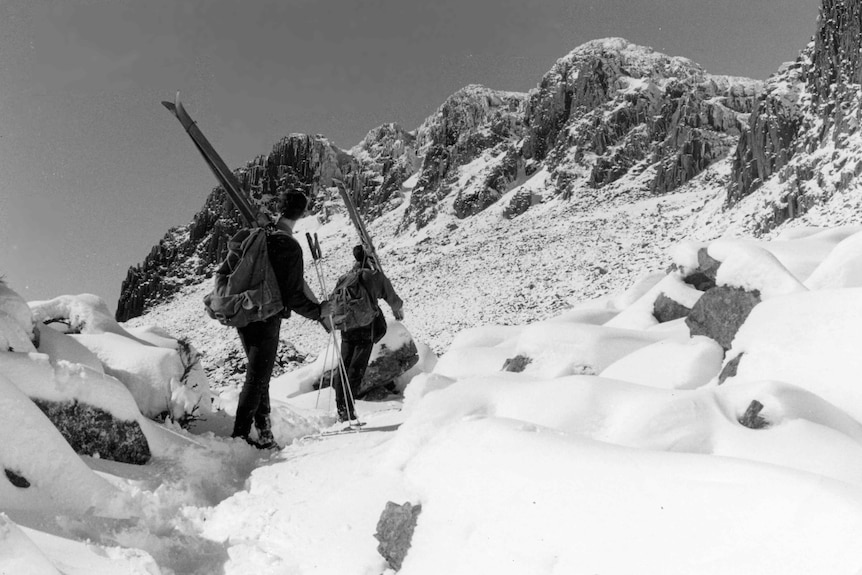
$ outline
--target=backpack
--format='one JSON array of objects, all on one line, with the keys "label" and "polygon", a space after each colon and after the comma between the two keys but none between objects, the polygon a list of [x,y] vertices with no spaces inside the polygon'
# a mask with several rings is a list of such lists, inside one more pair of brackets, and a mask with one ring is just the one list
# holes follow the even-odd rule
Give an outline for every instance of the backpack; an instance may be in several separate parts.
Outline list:
[{"label": "backpack", "polygon": [[369,292],[361,278],[362,269],[357,269],[349,272],[339,279],[329,299],[332,306],[332,316],[334,328],[343,331],[349,331],[359,328],[369,326],[374,320],[378,313],[376,302]]},{"label": "backpack", "polygon": [[228,254],[215,273],[215,288],[203,298],[208,315],[224,325],[234,327],[243,327],[252,322],[265,320],[281,312],[284,308],[278,283],[267,252],[267,239],[268,233],[264,228],[241,229],[228,242]]}]

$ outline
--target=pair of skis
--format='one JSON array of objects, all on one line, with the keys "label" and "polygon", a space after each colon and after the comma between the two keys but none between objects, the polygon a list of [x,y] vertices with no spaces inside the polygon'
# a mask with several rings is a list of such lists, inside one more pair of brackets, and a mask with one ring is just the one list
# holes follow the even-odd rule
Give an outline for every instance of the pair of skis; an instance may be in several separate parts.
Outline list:
[{"label": "pair of skis", "polygon": [[174,102],[163,101],[162,105],[168,109],[181,123],[219,182],[223,186],[232,202],[238,211],[246,227],[261,227],[261,212],[248,198],[246,194],[242,191],[240,183],[200,130],[184,108],[180,100],[180,95],[178,91]]},{"label": "pair of skis", "polygon": [[370,260],[374,269],[381,272],[383,271],[375,247],[354,203],[349,191],[346,188],[344,183],[340,180],[333,178],[333,182],[336,186],[347,210],[349,216],[358,234],[361,243],[369,260]]},{"label": "pair of skis", "polygon": [[[189,115],[182,105],[178,91],[174,102],[163,101],[162,104],[177,118],[193,141],[197,148],[238,211],[246,227],[257,227],[262,225],[262,215],[258,207],[253,204],[242,190],[240,183]],[[377,270],[382,271],[377,252],[350,194],[343,182],[334,178],[333,182],[337,188],[362,244]],[[319,255],[319,244],[317,244],[317,252]]]}]

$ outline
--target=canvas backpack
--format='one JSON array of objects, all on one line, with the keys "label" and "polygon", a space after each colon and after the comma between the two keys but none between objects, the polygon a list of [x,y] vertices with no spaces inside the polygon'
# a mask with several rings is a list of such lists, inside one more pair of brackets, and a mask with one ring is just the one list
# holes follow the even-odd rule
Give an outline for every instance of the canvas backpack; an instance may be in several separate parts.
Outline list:
[{"label": "canvas backpack", "polygon": [[228,241],[228,255],[216,271],[214,290],[204,297],[204,304],[209,316],[227,326],[243,327],[252,322],[265,320],[281,312],[284,308],[278,283],[267,252],[267,231],[263,228],[242,229]]},{"label": "canvas backpack", "polygon": [[378,314],[378,309],[375,300],[369,292],[362,280],[362,269],[355,269],[340,278],[329,300],[332,306],[332,321],[335,328],[342,331],[349,331],[370,325]]}]

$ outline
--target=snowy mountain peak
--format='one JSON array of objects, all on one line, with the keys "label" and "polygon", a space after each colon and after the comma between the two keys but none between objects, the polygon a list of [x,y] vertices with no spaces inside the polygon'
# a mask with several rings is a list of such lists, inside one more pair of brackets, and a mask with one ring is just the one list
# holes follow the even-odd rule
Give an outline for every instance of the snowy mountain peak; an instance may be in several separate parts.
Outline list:
[{"label": "snowy mountain peak", "polygon": [[631,43],[623,38],[611,37],[588,42],[576,48],[557,62],[551,72],[582,66],[589,63],[609,68],[614,76],[629,76],[637,78],[649,78],[657,80],[668,78],[680,79],[689,77],[702,78],[705,73],[700,66],[687,58],[669,56],[656,51],[652,48]]}]

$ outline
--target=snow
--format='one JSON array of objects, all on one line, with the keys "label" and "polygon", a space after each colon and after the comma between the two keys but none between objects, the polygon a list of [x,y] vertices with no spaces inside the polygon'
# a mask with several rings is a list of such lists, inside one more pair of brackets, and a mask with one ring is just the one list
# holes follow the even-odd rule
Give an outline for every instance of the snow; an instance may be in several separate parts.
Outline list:
[{"label": "snow", "polygon": [[720,345],[712,339],[702,336],[684,336],[660,341],[642,348],[627,355],[608,366],[599,374],[603,377],[636,383],[652,387],[674,389],[691,389],[703,386],[720,373],[724,352]]},{"label": "snow", "polygon": [[[322,334],[307,363],[272,380],[273,429],[283,451],[262,453],[230,436],[237,388],[218,388],[210,413],[200,412],[186,430],[175,423],[151,421],[146,415],[169,404],[164,396],[182,365],[179,340],[160,325],[114,325],[97,298],[68,296],[27,306],[8,287],[0,300],[2,334],[16,337],[21,351],[0,352],[0,466],[32,484],[24,489],[0,478],[0,571],[81,575],[85,573],[176,574],[392,573],[377,549],[376,524],[387,501],[423,506],[401,573],[738,573],[858,573],[862,565],[855,550],[862,533],[862,389],[857,384],[862,291],[859,280],[860,231],[851,227],[792,230],[772,240],[683,239],[669,246],[666,258],[679,266],[667,272],[646,272],[626,287],[534,321],[514,324],[488,323],[457,331],[439,356],[419,339],[420,363],[397,382],[404,395],[377,402],[358,401],[363,432],[319,436],[335,422],[332,389],[314,390],[314,384],[333,362],[335,341]],[[659,324],[650,310],[660,292],[689,307],[701,295],[681,279],[697,265],[696,251],[703,247],[719,262],[718,283],[759,290],[764,296],[739,331],[726,358],[719,344],[704,336],[690,336],[683,320]],[[148,464],[136,466],[76,454],[30,399],[79,400],[140,423],[154,456]],[[383,344],[394,349],[415,338],[408,323],[391,320]],[[64,317],[82,333],[67,333],[42,325],[37,350],[31,322]],[[748,428],[739,422],[754,401],[762,405],[763,428]],[[719,386],[717,376],[728,361],[741,356],[736,374]],[[523,357],[522,372],[502,371],[508,360]],[[338,234],[337,227],[316,226],[320,234]]]},{"label": "snow", "polygon": [[858,419],[862,418],[862,387],[855,385],[862,366],[855,339],[862,317],[862,288],[806,292],[766,301],[755,307],[735,338],[729,354],[731,358],[743,354],[736,377],[727,382],[770,378],[791,383],[815,393]]}]

